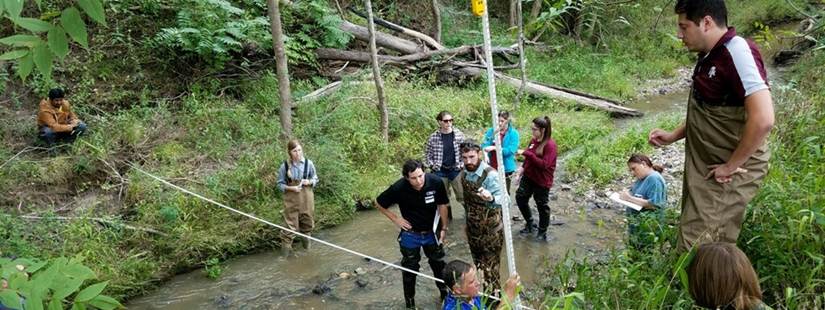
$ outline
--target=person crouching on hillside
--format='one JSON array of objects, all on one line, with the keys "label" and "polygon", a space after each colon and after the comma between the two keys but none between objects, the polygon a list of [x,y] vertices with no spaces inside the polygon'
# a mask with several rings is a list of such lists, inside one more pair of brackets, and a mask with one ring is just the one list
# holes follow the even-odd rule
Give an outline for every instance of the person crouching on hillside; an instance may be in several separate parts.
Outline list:
[{"label": "person crouching on hillside", "polygon": [[37,117],[37,122],[39,133],[39,138],[45,142],[47,147],[51,147],[57,142],[64,142],[71,143],[87,129],[86,124],[82,122],[72,110],[68,100],[65,99],[64,90],[57,88],[49,90],[48,99],[42,99],[39,105],[39,109]]}]

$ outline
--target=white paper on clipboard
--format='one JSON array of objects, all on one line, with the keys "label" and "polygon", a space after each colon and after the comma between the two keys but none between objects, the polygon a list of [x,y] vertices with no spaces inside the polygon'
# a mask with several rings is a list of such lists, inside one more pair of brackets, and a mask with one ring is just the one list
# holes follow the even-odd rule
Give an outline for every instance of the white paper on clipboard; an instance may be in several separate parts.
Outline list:
[{"label": "white paper on clipboard", "polygon": [[441,213],[437,212],[436,213],[434,220],[432,229],[435,236],[436,241],[437,245],[441,245],[440,237],[438,233],[437,234],[437,229],[439,224],[440,218],[440,214]]},{"label": "white paper on clipboard", "polygon": [[630,208],[637,211],[641,211],[642,210],[642,206],[623,200],[620,198],[620,194],[616,192],[613,193],[608,197],[613,201]]}]

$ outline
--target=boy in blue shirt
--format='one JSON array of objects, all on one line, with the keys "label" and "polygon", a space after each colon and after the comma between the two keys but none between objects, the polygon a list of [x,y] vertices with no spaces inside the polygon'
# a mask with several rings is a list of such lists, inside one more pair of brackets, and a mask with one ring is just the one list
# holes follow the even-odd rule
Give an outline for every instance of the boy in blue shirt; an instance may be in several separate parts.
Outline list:
[{"label": "boy in blue shirt", "polygon": [[[476,275],[476,267],[460,260],[453,260],[444,267],[443,274],[443,278],[445,285],[449,288],[449,292],[444,301],[442,310],[483,310],[487,308],[480,295],[481,284]],[[497,309],[502,309],[506,307],[508,302],[514,300],[516,293],[516,289],[520,282],[520,278],[517,274],[513,274],[507,281],[504,288],[505,299],[498,305]]]}]

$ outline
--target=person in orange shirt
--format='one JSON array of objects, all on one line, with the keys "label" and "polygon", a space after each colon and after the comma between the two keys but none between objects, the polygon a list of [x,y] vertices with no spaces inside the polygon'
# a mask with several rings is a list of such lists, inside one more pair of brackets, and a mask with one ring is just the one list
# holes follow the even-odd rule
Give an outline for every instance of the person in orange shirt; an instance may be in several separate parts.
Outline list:
[{"label": "person in orange shirt", "polygon": [[58,88],[54,88],[49,91],[48,98],[40,101],[37,122],[39,133],[39,138],[45,142],[48,147],[52,147],[56,142],[64,142],[71,143],[87,129],[86,124],[79,120],[76,114],[72,111],[68,100],[65,99],[65,94],[63,90]]}]

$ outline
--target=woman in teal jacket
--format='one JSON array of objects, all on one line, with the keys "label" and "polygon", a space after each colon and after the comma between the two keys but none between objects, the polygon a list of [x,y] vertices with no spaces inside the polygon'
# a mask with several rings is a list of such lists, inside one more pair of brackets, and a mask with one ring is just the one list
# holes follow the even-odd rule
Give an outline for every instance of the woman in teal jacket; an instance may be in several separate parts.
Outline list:
[{"label": "woman in teal jacket", "polygon": [[[510,193],[511,183],[511,177],[517,168],[515,156],[519,146],[519,132],[511,125],[510,118],[510,113],[507,111],[500,111],[498,115],[498,123],[502,144],[502,156],[504,160],[503,164],[506,178],[506,184],[508,193]],[[494,128],[489,128],[486,133],[482,147],[487,154],[488,161],[491,167],[497,169],[498,165],[495,153],[495,149]],[[513,216],[513,220],[519,220],[517,216]]]}]

